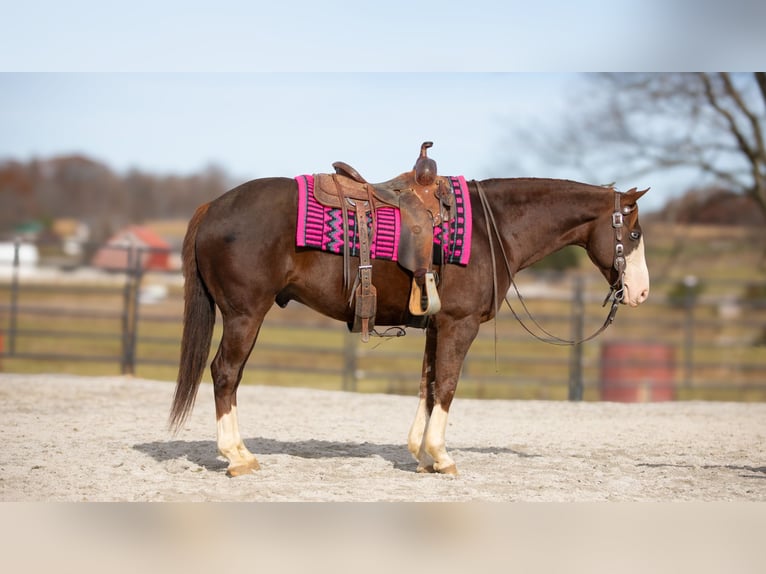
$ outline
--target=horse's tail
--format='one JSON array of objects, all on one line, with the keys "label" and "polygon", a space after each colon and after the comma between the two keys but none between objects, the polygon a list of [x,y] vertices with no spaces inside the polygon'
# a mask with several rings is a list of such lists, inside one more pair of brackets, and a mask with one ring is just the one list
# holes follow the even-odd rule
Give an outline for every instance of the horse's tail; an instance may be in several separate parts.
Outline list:
[{"label": "horse's tail", "polygon": [[208,210],[209,204],[204,204],[197,209],[190,221],[184,240],[182,250],[183,271],[185,280],[184,291],[184,319],[180,361],[177,383],[169,418],[170,429],[177,432],[193,409],[199,385],[206,367],[215,323],[215,309],[214,302],[199,273],[196,256],[196,239],[199,226]]}]

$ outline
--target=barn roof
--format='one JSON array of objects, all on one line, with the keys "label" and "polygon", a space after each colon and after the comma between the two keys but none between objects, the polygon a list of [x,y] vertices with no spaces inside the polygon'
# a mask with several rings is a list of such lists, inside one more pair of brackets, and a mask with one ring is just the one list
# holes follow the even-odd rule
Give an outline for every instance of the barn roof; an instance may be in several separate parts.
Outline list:
[{"label": "barn roof", "polygon": [[144,226],[136,225],[130,225],[117,233],[107,242],[108,244],[123,243],[128,239],[133,239],[133,241],[147,247],[162,249],[169,249],[170,245],[160,236],[149,228]]}]

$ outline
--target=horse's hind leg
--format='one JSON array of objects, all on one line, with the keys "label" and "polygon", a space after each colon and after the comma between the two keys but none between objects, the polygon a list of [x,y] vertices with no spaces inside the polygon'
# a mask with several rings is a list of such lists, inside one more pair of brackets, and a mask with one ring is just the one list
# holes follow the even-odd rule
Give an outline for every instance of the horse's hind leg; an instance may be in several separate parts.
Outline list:
[{"label": "horse's hind leg", "polygon": [[222,340],[210,367],[213,378],[217,426],[217,444],[219,451],[229,462],[227,472],[231,477],[249,473],[260,468],[256,457],[246,448],[239,432],[236,391],[241,379],[243,369],[255,342],[265,312],[255,317],[248,315],[240,315],[233,317],[224,317],[224,324]]}]

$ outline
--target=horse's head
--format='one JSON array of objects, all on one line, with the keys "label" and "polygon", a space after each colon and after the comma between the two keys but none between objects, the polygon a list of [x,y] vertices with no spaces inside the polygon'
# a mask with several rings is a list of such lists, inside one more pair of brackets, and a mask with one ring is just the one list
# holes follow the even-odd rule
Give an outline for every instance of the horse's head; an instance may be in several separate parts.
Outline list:
[{"label": "horse's head", "polygon": [[624,193],[614,192],[614,205],[600,217],[592,231],[586,248],[589,256],[612,286],[622,297],[622,302],[633,307],[637,306],[647,299],[649,293],[650,281],[646,262],[642,230],[639,222],[637,200],[649,190],[638,191],[634,188]]}]

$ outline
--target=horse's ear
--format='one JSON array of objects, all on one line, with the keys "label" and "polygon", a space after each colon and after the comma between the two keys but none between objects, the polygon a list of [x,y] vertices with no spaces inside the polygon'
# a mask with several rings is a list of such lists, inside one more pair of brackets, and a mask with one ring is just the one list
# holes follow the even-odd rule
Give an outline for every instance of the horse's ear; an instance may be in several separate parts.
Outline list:
[{"label": "horse's ear", "polygon": [[639,191],[635,187],[625,192],[625,197],[631,205],[635,205],[638,200],[645,194],[648,192],[650,188],[647,188],[643,190]]}]

